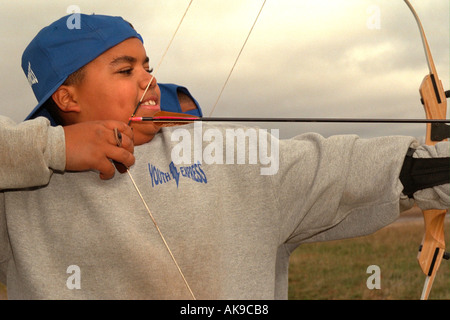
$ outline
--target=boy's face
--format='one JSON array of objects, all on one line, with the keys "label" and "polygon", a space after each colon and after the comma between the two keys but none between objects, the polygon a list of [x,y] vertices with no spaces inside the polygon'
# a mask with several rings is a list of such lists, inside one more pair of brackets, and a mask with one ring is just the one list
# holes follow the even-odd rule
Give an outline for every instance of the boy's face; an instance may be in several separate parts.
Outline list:
[{"label": "boy's face", "polygon": [[[119,120],[127,123],[141,98],[152,76],[149,72],[149,61],[141,41],[136,38],[130,38],[110,49],[85,66],[83,80],[78,84],[74,86],[75,92],[74,98],[80,109],[77,122],[96,120]],[[160,110],[160,90],[154,78],[135,116],[151,116]],[[132,124],[134,131],[136,145],[150,141],[160,128],[150,122]]]}]

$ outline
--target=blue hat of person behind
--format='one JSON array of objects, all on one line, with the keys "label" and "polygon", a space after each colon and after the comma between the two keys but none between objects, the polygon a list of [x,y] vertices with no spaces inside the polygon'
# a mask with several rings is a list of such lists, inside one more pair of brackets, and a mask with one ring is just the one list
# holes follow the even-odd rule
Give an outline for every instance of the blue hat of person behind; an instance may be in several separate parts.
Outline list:
[{"label": "blue hat of person behind", "polygon": [[55,124],[49,113],[41,105],[63,84],[67,77],[109,49],[129,38],[135,37],[143,41],[142,37],[136,32],[130,23],[119,17],[100,15],[73,14],[61,18],[40,31],[27,47],[22,56],[22,68],[38,102],[36,106],[25,120],[32,119],[40,116],[44,116],[50,119],[53,125]]}]

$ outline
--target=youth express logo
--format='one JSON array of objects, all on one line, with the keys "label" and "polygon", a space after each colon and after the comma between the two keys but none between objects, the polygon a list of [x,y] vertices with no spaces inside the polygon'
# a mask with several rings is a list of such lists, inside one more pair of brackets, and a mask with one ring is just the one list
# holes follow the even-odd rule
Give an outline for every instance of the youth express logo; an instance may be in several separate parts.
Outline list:
[{"label": "youth express logo", "polygon": [[181,177],[187,178],[199,183],[207,183],[207,179],[206,175],[201,166],[199,162],[193,165],[187,166],[183,166],[177,167],[172,160],[172,162],[169,165],[168,171],[163,171],[152,164],[148,164],[149,173],[151,178],[152,186],[153,187],[167,183],[173,180],[176,182],[178,189],[180,178]]}]

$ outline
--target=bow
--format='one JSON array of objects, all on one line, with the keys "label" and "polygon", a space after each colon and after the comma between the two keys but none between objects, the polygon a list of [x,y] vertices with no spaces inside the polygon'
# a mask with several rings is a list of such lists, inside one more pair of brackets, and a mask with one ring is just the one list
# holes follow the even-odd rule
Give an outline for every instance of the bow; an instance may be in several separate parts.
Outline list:
[{"label": "bow", "polygon": [[[427,210],[423,212],[425,223],[425,233],[419,251],[417,258],[422,271],[427,275],[421,297],[422,300],[427,300],[435,277],[443,258],[448,259],[448,254],[445,253],[444,226],[444,220],[447,210]],[[438,77],[429,46],[420,20],[416,12],[408,0],[404,0],[410,9],[414,16],[418,25],[424,48],[429,70],[429,74],[426,75],[421,84],[419,90],[421,98],[425,111],[427,119],[445,119],[447,110],[446,95],[441,82]],[[428,123],[426,133],[426,145],[432,145],[449,137],[450,131],[450,127],[444,124]]]}]

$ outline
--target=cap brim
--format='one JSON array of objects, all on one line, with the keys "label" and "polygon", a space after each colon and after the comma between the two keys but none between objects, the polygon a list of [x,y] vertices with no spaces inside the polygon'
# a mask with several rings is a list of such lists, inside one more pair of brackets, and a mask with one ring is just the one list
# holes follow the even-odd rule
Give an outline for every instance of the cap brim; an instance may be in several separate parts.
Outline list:
[{"label": "cap brim", "polygon": [[[64,82],[67,78],[64,78],[64,79],[57,83],[39,102],[31,112],[24,120],[28,120],[33,119],[39,116],[44,116],[46,115],[40,114],[39,114],[41,110],[42,106],[51,96]],[[50,118],[49,118],[49,114],[47,118],[48,118],[51,120],[54,120]]]}]

